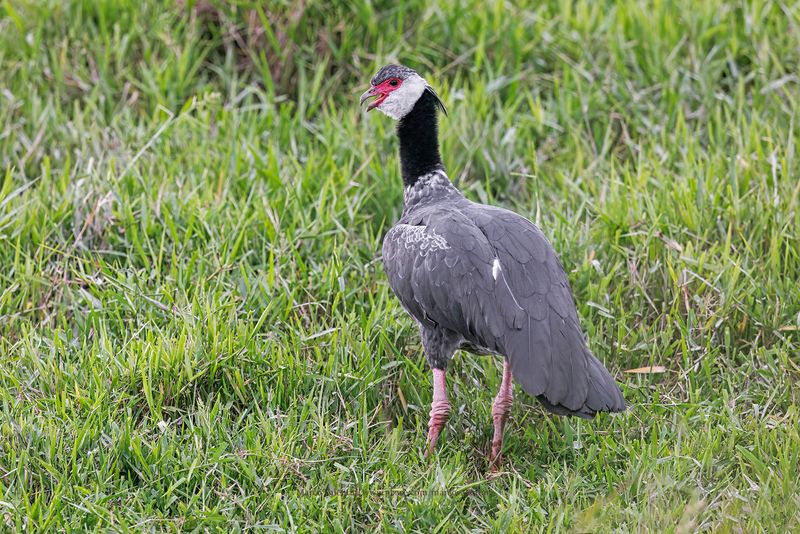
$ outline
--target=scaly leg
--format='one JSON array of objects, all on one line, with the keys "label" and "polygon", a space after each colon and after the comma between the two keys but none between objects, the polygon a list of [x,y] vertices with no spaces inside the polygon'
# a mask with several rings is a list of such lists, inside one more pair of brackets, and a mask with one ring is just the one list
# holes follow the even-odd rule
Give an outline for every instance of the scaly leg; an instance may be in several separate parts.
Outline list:
[{"label": "scaly leg", "polygon": [[513,401],[513,386],[511,370],[509,363],[504,361],[503,376],[501,385],[492,407],[492,414],[494,425],[494,434],[491,452],[489,459],[490,468],[493,473],[497,470],[500,458],[500,453],[502,448],[504,427]]},{"label": "scaly leg", "polygon": [[450,409],[450,405],[447,396],[445,375],[446,371],[443,369],[433,369],[433,397],[430,414],[429,427],[427,442],[426,456],[432,454],[440,434],[446,423]]}]

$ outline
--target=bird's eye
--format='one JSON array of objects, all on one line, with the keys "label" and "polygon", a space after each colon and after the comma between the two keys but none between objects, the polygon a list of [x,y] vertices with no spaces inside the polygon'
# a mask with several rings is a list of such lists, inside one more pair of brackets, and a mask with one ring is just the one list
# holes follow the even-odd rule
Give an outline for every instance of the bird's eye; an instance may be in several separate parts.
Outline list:
[{"label": "bird's eye", "polygon": [[392,86],[396,86],[398,85],[398,81],[397,79],[393,79],[388,83]]}]

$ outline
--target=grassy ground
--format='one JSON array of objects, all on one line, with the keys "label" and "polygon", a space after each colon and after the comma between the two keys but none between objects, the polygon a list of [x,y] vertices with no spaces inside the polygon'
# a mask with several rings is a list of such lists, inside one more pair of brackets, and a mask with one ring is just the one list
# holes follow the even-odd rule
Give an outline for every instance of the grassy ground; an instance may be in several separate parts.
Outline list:
[{"label": "grassy ground", "polygon": [[[6,0],[0,3],[0,524],[7,530],[245,530],[259,525],[308,532],[325,525],[345,529],[621,531],[781,531],[800,528],[800,296],[799,7],[791,2],[653,1],[438,2],[276,2],[268,9],[208,2]],[[490,404],[499,383],[498,360],[457,354],[448,377],[454,411],[434,461],[422,459],[431,387],[416,331],[389,290],[379,257],[382,234],[401,212],[401,189],[392,121],[358,110],[357,98],[378,65],[396,59],[421,70],[445,100],[451,113],[441,124],[444,159],[451,175],[470,197],[527,213],[550,236],[568,271],[591,346],[619,380],[631,407],[627,413],[590,422],[548,417],[533,399],[518,393],[507,434],[503,477],[489,482],[484,457],[491,438]],[[623,370],[649,365],[666,367],[663,374],[627,375]]]}]

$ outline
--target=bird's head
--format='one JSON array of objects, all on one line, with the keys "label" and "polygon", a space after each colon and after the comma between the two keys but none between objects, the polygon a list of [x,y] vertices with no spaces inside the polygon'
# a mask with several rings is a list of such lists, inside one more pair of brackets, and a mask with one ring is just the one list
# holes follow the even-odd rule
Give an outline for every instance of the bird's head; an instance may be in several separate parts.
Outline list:
[{"label": "bird's head", "polygon": [[362,105],[370,99],[375,98],[367,105],[367,111],[377,109],[396,120],[402,119],[413,109],[417,102],[424,94],[428,93],[434,98],[436,105],[442,112],[446,113],[444,106],[438,96],[426,81],[414,70],[404,66],[390,64],[380,69],[371,81],[371,87],[361,96],[360,101]]}]

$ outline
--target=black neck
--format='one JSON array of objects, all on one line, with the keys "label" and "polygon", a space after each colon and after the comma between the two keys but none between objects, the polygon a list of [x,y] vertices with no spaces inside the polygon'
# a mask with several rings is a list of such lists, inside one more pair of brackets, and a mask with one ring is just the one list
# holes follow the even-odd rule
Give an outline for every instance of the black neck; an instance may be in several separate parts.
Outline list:
[{"label": "black neck", "polygon": [[406,186],[413,185],[419,177],[439,169],[443,168],[439,152],[438,141],[437,112],[436,97],[426,90],[418,100],[412,110],[400,120],[397,129],[400,145],[400,157],[403,181]]}]

